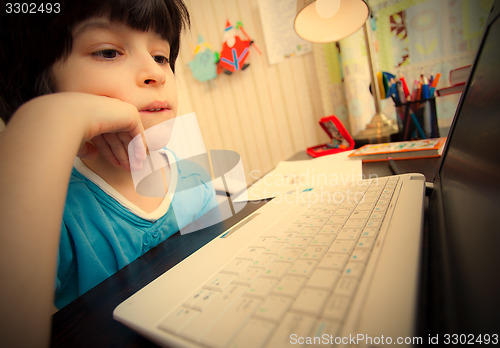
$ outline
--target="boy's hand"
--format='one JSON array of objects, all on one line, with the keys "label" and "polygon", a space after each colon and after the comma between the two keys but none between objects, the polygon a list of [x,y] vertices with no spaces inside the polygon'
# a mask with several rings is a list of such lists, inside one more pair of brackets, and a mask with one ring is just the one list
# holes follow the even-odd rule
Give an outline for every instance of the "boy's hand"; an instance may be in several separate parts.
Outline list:
[{"label": "boy's hand", "polygon": [[[117,99],[78,92],[66,92],[62,93],[56,93],[37,98],[36,107],[39,111],[45,109],[64,117],[71,118],[70,122],[80,127],[83,132],[80,147],[78,151],[78,156],[84,158],[94,158],[99,153],[109,162],[113,165],[130,170],[129,158],[127,149],[131,139],[144,131],[138,111],[135,106]],[[146,158],[145,150],[137,149],[134,153],[138,160],[142,160]]]},{"label": "boy's hand", "polygon": [[[0,308],[11,314],[7,324],[0,324],[0,341],[27,346],[42,346],[50,341],[50,315],[52,307],[61,224],[68,184],[74,157],[78,150],[84,156],[100,151],[106,159],[127,167],[128,159],[124,163],[123,155],[126,151],[128,139],[142,132],[143,128],[138,111],[134,106],[115,99],[80,93],[56,93],[35,98],[20,106],[0,135],[0,217],[2,233],[0,233],[0,278],[7,279],[8,286],[0,286]],[[30,331],[25,340],[19,341],[27,327]],[[32,221],[36,221],[35,228]]]},{"label": "boy's hand", "polygon": [[[99,96],[87,95],[92,99],[96,98],[97,106],[98,110],[92,113],[88,130],[88,135],[84,138],[81,146],[78,152],[78,156],[84,158],[93,158],[99,153],[109,162],[113,165],[119,167],[123,167],[130,171],[129,155],[127,150],[130,142],[134,137],[144,131],[137,109],[132,105],[113,98],[103,97]],[[144,147],[140,147],[133,152],[133,154],[139,162],[147,157]]]}]

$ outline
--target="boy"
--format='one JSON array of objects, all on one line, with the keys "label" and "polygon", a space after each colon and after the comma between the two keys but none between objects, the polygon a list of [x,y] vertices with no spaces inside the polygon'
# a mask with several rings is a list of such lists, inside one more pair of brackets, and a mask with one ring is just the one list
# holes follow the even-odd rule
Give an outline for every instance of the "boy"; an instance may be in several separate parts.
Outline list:
[{"label": "boy", "polygon": [[[92,0],[60,2],[60,13],[46,13],[33,17],[11,14],[4,23],[3,37],[7,39],[0,56],[3,60],[1,114],[8,123],[0,138],[0,188],[2,195],[0,202],[2,277],[10,285],[1,291],[2,308],[17,314],[2,331],[2,337],[16,337],[16,330],[28,327],[35,329],[40,336],[32,336],[35,342],[48,333],[47,304],[53,296],[53,279],[56,279],[56,306],[63,306],[183,227],[172,210],[183,213],[182,224],[196,219],[215,206],[214,193],[206,173],[195,165],[175,166],[175,154],[166,153],[170,166],[169,193],[173,194],[185,187],[195,187],[188,202],[160,197],[143,197],[136,192],[131,178],[127,147],[131,139],[146,129],[177,116],[177,98],[173,70],[179,47],[180,30],[190,21],[183,0]],[[57,263],[56,277],[52,271]],[[13,32],[22,34],[14,38]]]}]

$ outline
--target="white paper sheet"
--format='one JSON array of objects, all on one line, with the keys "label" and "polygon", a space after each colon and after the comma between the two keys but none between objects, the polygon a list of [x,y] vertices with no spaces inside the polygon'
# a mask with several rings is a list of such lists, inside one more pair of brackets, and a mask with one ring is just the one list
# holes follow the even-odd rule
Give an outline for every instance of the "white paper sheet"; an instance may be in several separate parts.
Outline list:
[{"label": "white paper sheet", "polygon": [[361,160],[353,159],[346,157],[354,151],[346,151],[341,153],[316,158],[311,160],[297,161],[283,161],[278,164],[275,169],[270,172],[261,179],[248,188],[247,192],[249,201],[270,198],[298,192],[312,188],[337,185],[356,182],[362,179],[362,164]]},{"label": "white paper sheet", "polygon": [[269,63],[272,65],[280,62],[286,58],[296,55],[302,55],[312,52],[312,44],[300,38],[294,30],[293,25],[297,8],[297,0],[260,0],[258,1],[262,25]]}]

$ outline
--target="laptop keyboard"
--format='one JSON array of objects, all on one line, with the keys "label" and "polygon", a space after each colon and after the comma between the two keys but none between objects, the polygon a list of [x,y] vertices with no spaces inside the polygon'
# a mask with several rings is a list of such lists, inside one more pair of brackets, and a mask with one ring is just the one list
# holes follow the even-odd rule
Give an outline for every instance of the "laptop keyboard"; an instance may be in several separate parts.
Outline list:
[{"label": "laptop keyboard", "polygon": [[370,179],[348,187],[346,192],[322,191],[322,203],[302,203],[296,215],[284,230],[270,229],[254,241],[202,287],[189,296],[185,302],[164,318],[158,327],[162,330],[180,336],[203,346],[214,347],[278,347],[289,345],[292,332],[299,337],[320,337],[324,334],[336,335],[341,329],[363,273],[398,181],[398,177]]}]

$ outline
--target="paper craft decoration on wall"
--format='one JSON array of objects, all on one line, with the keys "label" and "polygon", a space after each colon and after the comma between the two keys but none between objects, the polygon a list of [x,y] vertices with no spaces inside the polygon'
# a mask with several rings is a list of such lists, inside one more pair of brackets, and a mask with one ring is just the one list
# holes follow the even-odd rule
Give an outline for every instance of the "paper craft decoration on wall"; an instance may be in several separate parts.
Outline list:
[{"label": "paper craft decoration on wall", "polygon": [[194,77],[200,82],[204,82],[212,80],[217,77],[217,63],[219,59],[219,53],[213,51],[211,46],[207,43],[201,35],[199,35],[197,45],[194,52],[194,59],[188,63],[188,65],[192,72]]},{"label": "paper craft decoration on wall", "polygon": [[[240,21],[235,28],[227,19],[223,39],[223,43],[218,66],[219,67],[218,72],[223,72],[229,75],[239,70],[244,70],[250,65],[244,61],[246,61],[249,55],[250,47],[253,43],[253,42],[244,31]],[[242,39],[238,32],[238,28],[247,38]]]}]

